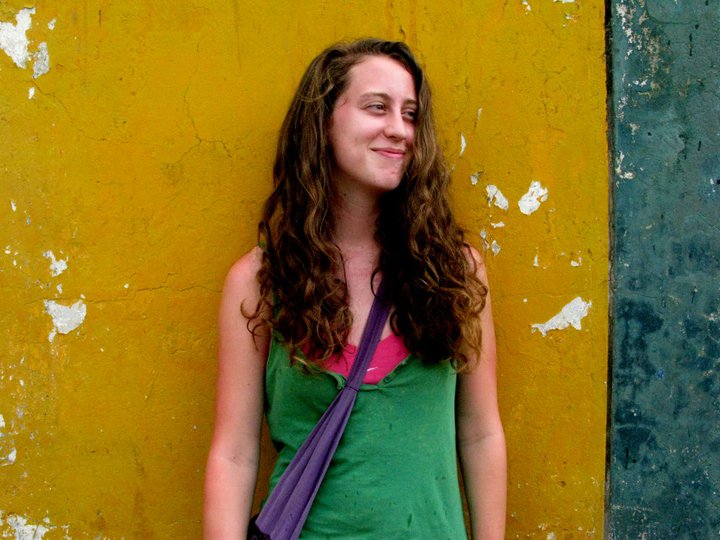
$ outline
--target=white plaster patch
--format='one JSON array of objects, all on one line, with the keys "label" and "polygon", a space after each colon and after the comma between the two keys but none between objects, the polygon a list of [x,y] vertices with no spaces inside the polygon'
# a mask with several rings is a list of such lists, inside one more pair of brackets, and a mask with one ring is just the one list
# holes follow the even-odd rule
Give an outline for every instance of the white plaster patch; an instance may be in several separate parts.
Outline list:
[{"label": "white plaster patch", "polygon": [[562,308],[560,312],[544,323],[532,324],[532,332],[539,331],[544,337],[550,330],[563,330],[571,326],[579,331],[582,328],[581,321],[587,315],[592,303],[584,301],[581,297],[576,297]]},{"label": "white plaster patch", "polygon": [[554,0],[555,3],[557,3],[559,2],[564,4],[569,3],[574,3],[575,0]]},{"label": "white plaster patch", "polygon": [[464,154],[466,147],[466,138],[465,140],[464,134],[461,133],[460,138],[460,149],[459,156],[461,156]]},{"label": "white plaster patch", "polygon": [[490,223],[491,227],[496,228],[500,228],[505,227],[505,223],[501,221],[500,222],[494,223]]},{"label": "white plaster patch", "polygon": [[[7,466],[15,463],[17,456],[17,452],[15,448],[11,437],[12,433],[5,433],[6,423],[3,415],[0,413],[0,443],[1,441],[0,450],[4,455],[0,455],[0,466]],[[8,380],[12,380],[12,376],[10,376]]]},{"label": "white plaster patch", "polygon": [[481,106],[480,108],[477,109],[476,118],[476,123],[479,121],[483,110]]},{"label": "white plaster patch", "polygon": [[532,9],[532,8],[527,0],[522,0],[522,5],[524,6],[526,13],[526,14],[530,12]]},{"label": "white plaster patch", "polygon": [[471,175],[470,176],[470,180],[472,185],[477,185],[479,180],[483,173],[482,172],[478,172]]},{"label": "white plaster patch", "polygon": [[55,277],[63,273],[68,267],[67,262],[68,259],[57,259],[52,251],[49,250],[45,252],[44,251],[43,256],[51,260],[50,268],[52,277]]},{"label": "white plaster patch", "polygon": [[572,260],[570,261],[570,265],[573,267],[578,267],[582,265],[582,257],[579,256],[577,260]]},{"label": "white plaster patch", "polygon": [[28,99],[33,99],[33,98],[35,94],[35,87],[30,87],[28,90]]},{"label": "white plaster patch", "polygon": [[625,156],[621,151],[616,159],[616,167],[615,171],[620,178],[631,180],[635,178],[635,173],[631,171],[623,171],[623,163]]},{"label": "white plaster patch", "polygon": [[54,327],[47,338],[51,343],[57,333],[67,334],[80,326],[84,321],[87,312],[87,308],[83,301],[79,300],[70,306],[66,306],[55,302],[51,300],[45,300],[44,303],[46,312],[52,317]]},{"label": "white plaster patch", "polygon": [[487,251],[487,250],[490,246],[489,242],[487,240],[487,231],[483,228],[480,232],[480,236],[482,240],[484,250]]},{"label": "white plaster patch", "polygon": [[546,540],[556,540],[557,538],[556,534],[552,531],[548,533],[546,537]]},{"label": "white plaster patch", "polygon": [[11,210],[14,212],[16,212],[17,208],[15,201],[11,200],[10,202]]},{"label": "white plaster patch", "polygon": [[62,284],[58,284],[56,287],[58,294],[62,294],[63,290]]},{"label": "white plaster patch", "polygon": [[541,203],[547,200],[548,196],[548,190],[541,185],[539,181],[532,181],[529,188],[528,192],[519,200],[518,205],[522,213],[529,215],[535,212],[540,207]]},{"label": "white plaster patch", "polygon": [[535,267],[539,267],[538,254],[536,254],[533,261],[533,266]]},{"label": "white plaster patch", "polygon": [[51,31],[55,29],[56,22],[56,18],[54,18],[50,21],[49,21],[47,26],[50,31],[51,29]]},{"label": "white plaster patch", "polygon": [[36,79],[45,74],[49,71],[50,67],[49,60],[49,55],[47,45],[47,43],[43,42],[39,44],[37,52],[34,54],[33,77]]},{"label": "white plaster patch", "polygon": [[[15,540],[42,540],[45,534],[54,528],[50,523],[49,519],[45,519],[43,524],[30,524],[28,518],[15,514],[11,514],[4,519],[5,524],[11,528],[15,536]],[[3,524],[3,517],[0,512],[0,525]]]},{"label": "white plaster patch", "polygon": [[491,206],[493,204],[499,208],[507,211],[509,206],[508,200],[496,186],[491,184],[486,186],[486,191],[488,199],[488,206]]},{"label": "white plaster patch", "polygon": [[493,240],[491,244],[490,248],[494,255],[497,256],[499,253],[501,249],[500,245],[496,242],[498,241]]},{"label": "white plaster patch", "polygon": [[13,61],[20,68],[25,69],[27,62],[32,57],[28,49],[29,41],[26,35],[27,30],[31,27],[32,21],[32,17],[35,13],[35,8],[23,8],[16,14],[16,25],[8,22],[0,22],[0,47]]}]

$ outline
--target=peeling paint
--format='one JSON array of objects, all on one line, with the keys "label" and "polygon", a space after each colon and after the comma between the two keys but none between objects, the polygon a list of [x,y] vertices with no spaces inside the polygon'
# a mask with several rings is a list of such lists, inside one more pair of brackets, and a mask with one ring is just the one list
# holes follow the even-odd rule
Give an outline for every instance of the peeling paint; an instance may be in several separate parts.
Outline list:
[{"label": "peeling paint", "polygon": [[483,248],[486,252],[489,248],[490,244],[487,240],[487,232],[484,228],[479,233],[483,243]]},{"label": "peeling paint", "polygon": [[43,253],[43,256],[51,260],[50,268],[52,277],[55,277],[63,273],[68,267],[67,262],[68,259],[57,259],[52,251],[48,250]]},{"label": "peeling paint", "polygon": [[86,316],[87,308],[83,301],[79,300],[70,306],[66,306],[50,300],[45,300],[44,303],[46,311],[52,318],[54,327],[47,338],[51,343],[57,333],[63,334],[67,334],[77,328],[83,323]]},{"label": "peeling paint", "polygon": [[505,227],[505,223],[502,221],[494,223],[490,223],[491,227],[494,228],[500,228]]},{"label": "peeling paint", "polygon": [[49,519],[45,518],[41,524],[30,524],[28,518],[15,514],[11,514],[3,519],[3,513],[0,511],[0,526],[5,525],[15,534],[15,540],[42,540],[46,533],[55,528],[50,523]]},{"label": "peeling paint", "polygon": [[30,43],[26,34],[32,25],[32,17],[36,12],[35,8],[22,8],[15,17],[17,23],[0,22],[0,48],[12,59],[16,66],[22,69],[26,68],[28,61],[34,60],[33,69],[33,77],[37,78],[48,72],[50,68],[48,47],[46,42],[40,43],[36,52],[32,53],[28,50]]},{"label": "peeling paint", "polygon": [[26,35],[27,30],[31,27],[32,21],[32,15],[35,14],[35,8],[23,8],[16,14],[16,24],[5,22],[0,22],[0,47],[13,61],[20,68],[25,69],[27,62],[32,57],[28,49],[29,41]]},{"label": "peeling paint", "polygon": [[581,297],[576,297],[562,308],[560,312],[544,323],[532,324],[532,332],[539,331],[544,337],[550,330],[562,330],[571,326],[576,329],[581,330],[581,320],[587,315],[592,303],[584,301]]},{"label": "peeling paint", "polygon": [[479,171],[475,173],[470,175],[470,180],[472,185],[477,185],[480,179],[484,175],[483,171]]},{"label": "peeling paint", "polygon": [[494,205],[503,210],[508,210],[509,204],[508,200],[496,186],[491,184],[486,186],[486,190],[488,199],[488,206]]},{"label": "peeling paint", "polygon": [[47,45],[45,42],[39,44],[37,52],[34,54],[33,77],[36,79],[45,74],[49,71],[50,67],[49,60],[49,55]]},{"label": "peeling paint", "polygon": [[35,94],[35,87],[30,87],[28,90],[28,99],[33,99],[33,98]]},{"label": "peeling paint", "polygon": [[461,133],[460,138],[460,149],[459,156],[462,156],[464,153],[466,149],[466,140],[464,136],[465,135]]},{"label": "peeling paint", "polygon": [[497,256],[499,253],[501,249],[501,246],[496,242],[498,241],[493,240],[491,244],[490,248],[494,255]]},{"label": "peeling paint", "polygon": [[624,152],[620,151],[616,159],[616,170],[615,168],[616,173],[620,178],[627,179],[631,180],[635,178],[635,173],[631,171],[623,171],[623,162],[625,158]]},{"label": "peeling paint", "polygon": [[541,185],[539,181],[532,181],[528,191],[519,201],[518,204],[521,212],[527,215],[534,213],[540,207],[541,203],[547,200],[548,196],[548,190]]}]

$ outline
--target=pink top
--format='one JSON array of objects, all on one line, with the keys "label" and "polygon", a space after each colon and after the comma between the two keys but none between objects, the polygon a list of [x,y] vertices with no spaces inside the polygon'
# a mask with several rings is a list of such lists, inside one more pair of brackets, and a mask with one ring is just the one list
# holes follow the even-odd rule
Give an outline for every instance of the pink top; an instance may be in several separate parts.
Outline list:
[{"label": "pink top", "polygon": [[[393,371],[410,353],[407,349],[401,337],[392,333],[379,342],[372,358],[368,369],[363,379],[363,384],[376,384]],[[324,365],[325,369],[341,374],[347,378],[357,354],[357,345],[347,344],[341,354],[331,356]]]}]

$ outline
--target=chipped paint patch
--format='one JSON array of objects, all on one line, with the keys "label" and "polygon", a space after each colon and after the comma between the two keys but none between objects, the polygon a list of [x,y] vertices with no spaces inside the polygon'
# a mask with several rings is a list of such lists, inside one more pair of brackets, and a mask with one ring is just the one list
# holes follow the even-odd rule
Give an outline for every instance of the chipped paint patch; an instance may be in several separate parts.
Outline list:
[{"label": "chipped paint patch", "polygon": [[483,177],[484,172],[483,171],[479,171],[469,176],[472,185],[477,185],[479,181],[479,179]]},{"label": "chipped paint patch", "polygon": [[48,250],[43,253],[43,256],[51,260],[50,268],[52,277],[55,277],[63,273],[68,267],[67,262],[68,259],[57,259],[52,251]]},{"label": "chipped paint patch", "polygon": [[32,17],[36,12],[35,7],[22,9],[15,15],[16,23],[0,22],[0,47],[13,61],[18,68],[25,69],[29,60],[34,60],[33,69],[33,77],[37,78],[48,72],[50,68],[48,48],[46,42],[40,43],[36,52],[32,53],[28,49],[30,42],[26,34],[32,25]]},{"label": "chipped paint patch", "polygon": [[491,227],[494,228],[500,228],[505,227],[505,223],[502,221],[494,223],[490,223]]},{"label": "chipped paint patch", "polygon": [[30,87],[28,90],[28,99],[33,99],[33,98],[35,94],[35,87]]},{"label": "chipped paint patch", "polygon": [[631,171],[623,171],[623,162],[625,158],[624,152],[620,151],[616,159],[616,166],[615,171],[617,175],[621,178],[630,180],[635,179],[635,173]]},{"label": "chipped paint patch", "polygon": [[36,79],[45,74],[49,71],[50,67],[49,60],[49,55],[48,50],[47,43],[43,42],[39,44],[37,52],[34,54],[33,77]]},{"label": "chipped paint patch", "polygon": [[491,206],[493,204],[499,208],[507,211],[509,206],[508,200],[496,186],[491,184],[486,186],[486,191],[488,199],[488,206]]},{"label": "chipped paint patch", "polygon": [[541,203],[547,200],[548,196],[548,190],[541,185],[539,181],[532,181],[529,188],[528,192],[519,200],[518,205],[522,213],[529,215],[535,212],[540,207]]},{"label": "chipped paint patch", "polygon": [[522,0],[522,5],[524,6],[526,14],[533,10],[531,6],[527,0]]},{"label": "chipped paint patch", "polygon": [[538,253],[534,256],[533,265],[535,267],[539,267]]},{"label": "chipped paint patch", "polygon": [[496,242],[498,241],[493,240],[491,244],[490,248],[494,255],[497,256],[499,253],[501,249],[501,246]]},{"label": "chipped paint patch", "polygon": [[32,17],[35,13],[35,8],[23,8],[16,14],[16,24],[5,22],[0,22],[0,47],[13,61],[20,68],[25,69],[27,62],[32,57],[28,49],[29,43],[26,33],[30,28],[32,23]]},{"label": "chipped paint patch", "polygon": [[[6,517],[0,511],[0,526],[6,526],[14,535],[16,540],[42,540],[46,533],[55,528],[50,523],[49,518],[45,518],[41,524],[31,524],[26,517],[15,514],[11,514]],[[3,537],[6,537],[4,533]]]},{"label": "chipped paint patch", "polygon": [[47,26],[50,31],[51,29],[51,31],[55,29],[56,22],[56,18],[54,18],[50,21],[49,21]]},{"label": "chipped paint patch", "polygon": [[570,261],[570,265],[573,267],[578,267],[582,265],[582,257],[578,256],[577,260],[572,260]]},{"label": "chipped paint patch", "polygon": [[563,330],[571,326],[579,331],[582,328],[581,323],[582,319],[587,315],[592,303],[588,301],[584,301],[581,297],[576,297],[562,308],[560,312],[544,323],[532,324],[532,332],[539,331],[544,337],[550,330]]},{"label": "chipped paint patch", "polygon": [[466,149],[466,140],[464,136],[465,135],[461,133],[460,138],[460,149],[459,156],[463,155]]},{"label": "chipped paint patch", "polygon": [[490,244],[487,240],[487,231],[483,228],[480,232],[480,236],[482,240],[483,244],[483,248],[486,252],[489,248]]},{"label": "chipped paint patch", "polygon": [[70,306],[66,306],[50,300],[45,300],[44,303],[46,311],[52,318],[54,327],[47,338],[51,343],[57,333],[63,334],[67,334],[80,326],[84,321],[87,312],[87,308],[83,301],[79,300]]},{"label": "chipped paint patch", "polygon": [[[0,444],[0,452],[3,452],[0,456],[0,467],[3,466],[13,465],[15,463],[17,456],[17,452],[12,439],[12,432],[5,432],[6,424],[4,416],[0,413]],[[13,380],[11,375],[9,380]]]},{"label": "chipped paint patch", "polygon": [[17,208],[15,201],[11,200],[10,202],[11,210],[14,212],[16,212]]}]

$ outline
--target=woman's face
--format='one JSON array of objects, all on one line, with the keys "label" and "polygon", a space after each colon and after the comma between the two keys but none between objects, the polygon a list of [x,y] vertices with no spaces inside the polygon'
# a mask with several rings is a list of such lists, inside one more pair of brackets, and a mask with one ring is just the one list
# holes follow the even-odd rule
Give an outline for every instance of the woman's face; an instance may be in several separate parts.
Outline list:
[{"label": "woman's face", "polygon": [[400,63],[386,56],[367,56],[350,69],[347,87],[337,99],[329,121],[328,132],[334,160],[333,165],[334,179],[337,183],[339,193],[344,196],[374,198],[398,186],[409,162],[414,138],[417,107],[417,96],[412,76]]}]

